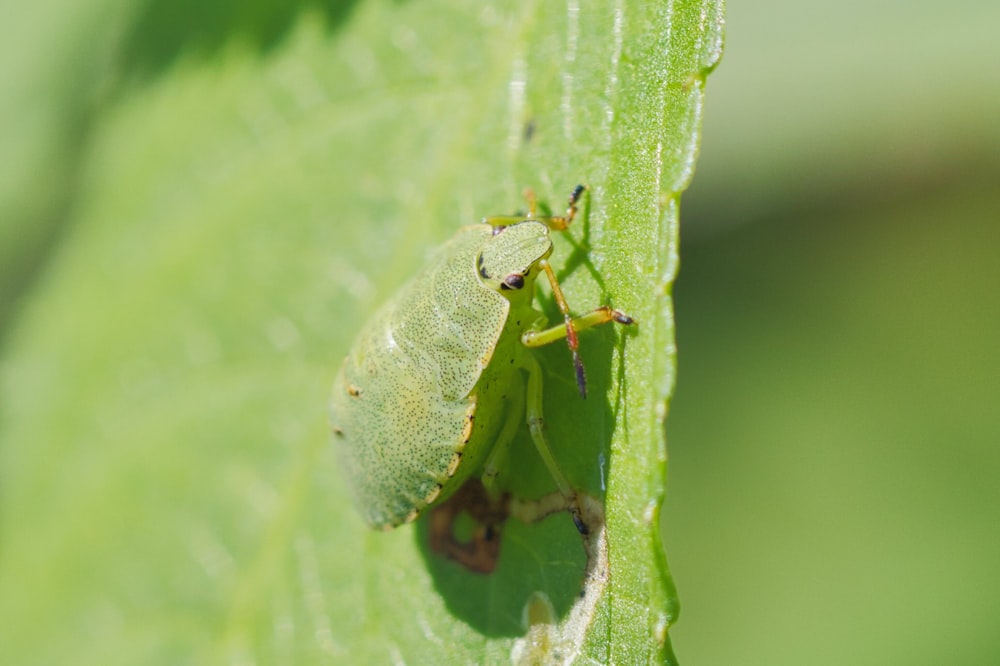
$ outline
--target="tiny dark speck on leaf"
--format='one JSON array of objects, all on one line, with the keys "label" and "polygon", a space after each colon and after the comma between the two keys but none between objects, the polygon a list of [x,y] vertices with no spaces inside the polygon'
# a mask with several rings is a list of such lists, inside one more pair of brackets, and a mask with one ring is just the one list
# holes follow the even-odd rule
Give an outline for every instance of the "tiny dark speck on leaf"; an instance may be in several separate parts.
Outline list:
[{"label": "tiny dark speck on leaf", "polygon": [[533,118],[529,118],[525,123],[523,129],[523,139],[524,143],[529,143],[533,138],[535,134],[537,127],[535,120]]}]

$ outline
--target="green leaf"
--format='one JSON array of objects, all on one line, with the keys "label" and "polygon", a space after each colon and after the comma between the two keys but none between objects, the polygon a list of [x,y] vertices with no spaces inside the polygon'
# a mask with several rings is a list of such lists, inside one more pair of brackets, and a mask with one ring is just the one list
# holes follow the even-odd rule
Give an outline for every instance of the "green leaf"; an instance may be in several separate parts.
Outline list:
[{"label": "green leaf", "polygon": [[[300,10],[263,37],[245,20],[189,43],[153,32],[160,23],[142,15],[123,41],[137,61],[98,110],[82,159],[70,225],[10,335],[3,356],[0,590],[0,660],[4,663],[350,662],[355,663],[672,662],[667,630],[678,608],[657,532],[667,464],[662,426],[673,381],[674,348],[670,288],[677,267],[677,206],[695,160],[705,77],[721,56],[722,7],[719,1],[520,3],[392,3],[372,1],[344,8]],[[328,442],[325,407],[330,381],[361,323],[459,226],[522,207],[525,185],[555,210],[580,181],[591,187],[584,215],[557,245],[555,259],[568,301],[579,312],[605,301],[637,318],[638,330],[589,332],[580,339],[592,395],[580,402],[565,347],[544,350],[547,433],[571,480],[605,501],[607,528],[592,536],[590,559],[565,513],[528,526],[508,521],[496,572],[479,576],[428,552],[424,521],[386,533],[368,531],[354,512]],[[513,446],[506,483],[527,498],[553,488],[524,435]]]}]

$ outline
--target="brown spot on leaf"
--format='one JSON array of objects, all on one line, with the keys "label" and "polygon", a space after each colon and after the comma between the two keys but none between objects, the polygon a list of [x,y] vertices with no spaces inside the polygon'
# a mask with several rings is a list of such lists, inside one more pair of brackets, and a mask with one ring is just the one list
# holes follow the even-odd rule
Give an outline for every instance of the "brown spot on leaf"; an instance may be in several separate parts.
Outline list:
[{"label": "brown spot on leaf", "polygon": [[[447,500],[429,511],[429,538],[431,551],[454,561],[474,573],[488,574],[495,570],[498,561],[501,541],[501,528],[508,516],[509,495],[504,494],[496,500],[492,499],[479,479],[471,479]],[[456,520],[464,513],[472,519],[474,526],[471,538],[467,541],[460,541],[455,534]]]}]

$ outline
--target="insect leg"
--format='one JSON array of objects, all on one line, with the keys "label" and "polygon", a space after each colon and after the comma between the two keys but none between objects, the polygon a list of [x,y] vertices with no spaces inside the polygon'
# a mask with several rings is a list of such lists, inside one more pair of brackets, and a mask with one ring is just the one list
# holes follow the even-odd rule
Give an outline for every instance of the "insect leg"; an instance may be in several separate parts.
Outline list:
[{"label": "insect leg", "polygon": [[529,431],[536,448],[546,467],[555,481],[560,493],[564,496],[578,531],[585,536],[589,531],[581,516],[581,512],[576,492],[567,479],[558,465],[543,434],[544,422],[542,412],[542,371],[536,359],[529,353],[525,355],[524,367],[528,375],[525,400],[527,421]]},{"label": "insect leg", "polygon": [[554,231],[565,231],[573,221],[578,212],[578,204],[583,194],[588,189],[583,185],[577,185],[570,196],[567,208],[564,214],[559,216],[545,215],[537,216],[537,201],[532,189],[526,189],[524,195],[528,205],[528,214],[505,215],[491,216],[483,218],[483,222],[495,227],[504,227],[530,220],[538,221]]},{"label": "insect leg", "polygon": [[[600,325],[613,322],[625,325],[633,324],[634,320],[627,315],[608,306],[600,306],[583,315],[570,318],[569,323],[573,330],[579,332]],[[522,343],[526,346],[534,348],[544,346],[568,337],[565,324],[561,324],[541,330],[528,330],[522,336]]]},{"label": "insect leg", "polygon": [[500,215],[490,216],[483,218],[482,222],[490,225],[496,228],[510,226],[526,221],[533,218],[522,215],[514,214],[516,215]]},{"label": "insect leg", "polygon": [[[497,485],[499,472],[503,467],[512,441],[524,415],[524,405],[519,401],[513,401],[513,405],[506,415],[507,420],[502,427],[493,447],[486,460],[483,469],[482,482],[489,496],[494,499],[500,496],[500,491]],[[519,385],[515,390],[524,390]]]},{"label": "insect leg", "polygon": [[545,272],[552,288],[554,298],[564,318],[564,324],[541,330],[529,330],[522,335],[521,342],[528,347],[539,347],[565,338],[571,351],[579,389],[582,397],[586,398],[586,378],[584,368],[578,352],[578,343],[577,332],[612,321],[625,325],[635,323],[632,318],[607,306],[601,306],[584,315],[575,318],[571,316],[568,304],[563,294],[551,265],[543,259],[539,264]]},{"label": "insect leg", "polygon": [[577,185],[570,195],[566,211],[563,215],[555,216],[552,215],[542,216],[535,215],[536,205],[534,194],[530,189],[525,192],[525,196],[529,204],[529,218],[545,224],[550,229],[554,231],[565,231],[571,224],[575,218],[578,212],[578,205],[582,196],[587,190],[586,186],[582,185]]}]

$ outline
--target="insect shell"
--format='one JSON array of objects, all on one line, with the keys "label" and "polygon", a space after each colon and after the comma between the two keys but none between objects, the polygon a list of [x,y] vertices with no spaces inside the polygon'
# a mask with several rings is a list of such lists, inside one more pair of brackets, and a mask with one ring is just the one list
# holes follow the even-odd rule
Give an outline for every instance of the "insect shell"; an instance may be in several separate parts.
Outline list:
[{"label": "insect shell", "polygon": [[[333,439],[357,508],[369,526],[386,529],[414,520],[424,508],[451,495],[471,474],[482,473],[485,486],[492,488],[497,469],[526,412],[534,443],[564,496],[579,531],[586,533],[573,489],[560,470],[545,441],[541,427],[541,372],[531,348],[566,338],[573,352],[581,393],[586,393],[583,368],[576,353],[576,331],[606,322],[633,323],[627,316],[604,306],[573,320],[547,260],[553,251],[550,229],[565,230],[575,214],[582,186],[573,191],[566,216],[535,216],[533,198],[527,215],[486,218],[483,224],[464,227],[436,253],[432,260],[365,324],[335,378],[330,409]],[[545,272],[566,322],[546,330],[544,316],[533,307],[536,277]]]}]

